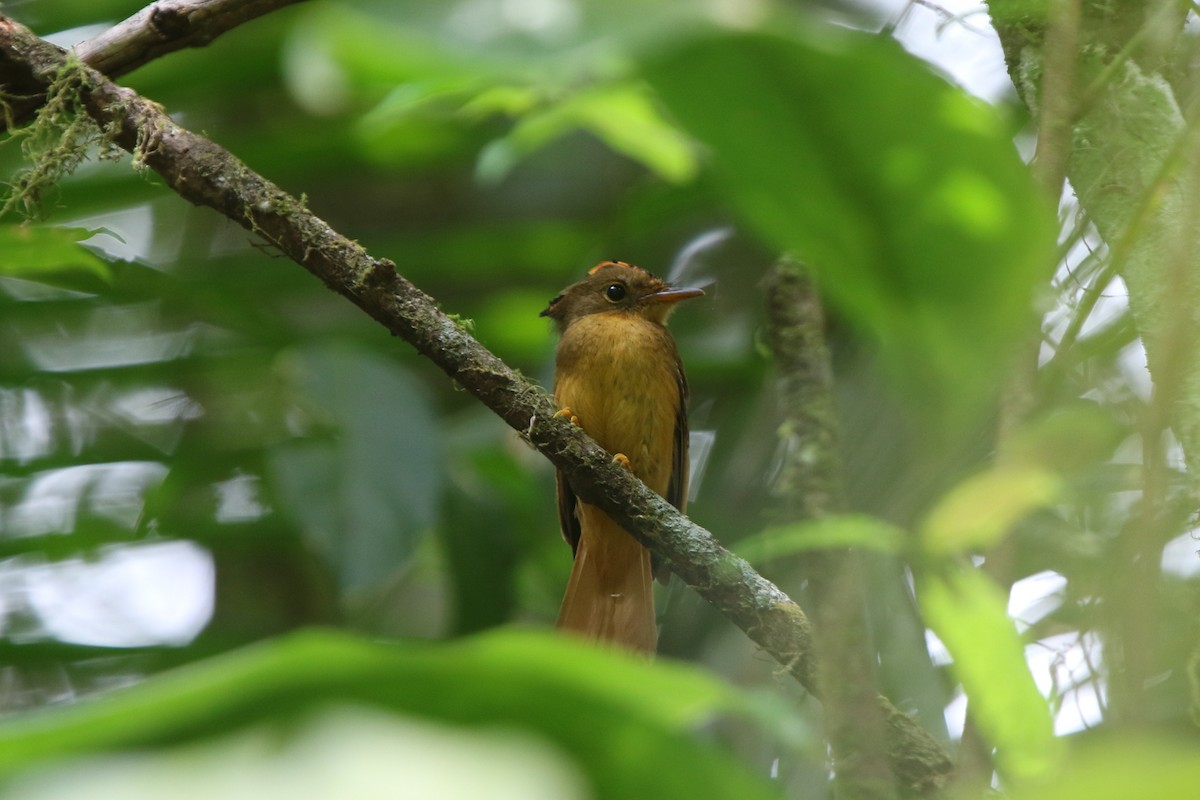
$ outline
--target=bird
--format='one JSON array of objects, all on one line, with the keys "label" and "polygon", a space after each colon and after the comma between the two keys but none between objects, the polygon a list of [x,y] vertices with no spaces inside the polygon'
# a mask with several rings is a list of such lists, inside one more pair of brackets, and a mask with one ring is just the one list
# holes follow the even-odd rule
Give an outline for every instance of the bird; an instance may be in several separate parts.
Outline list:
[{"label": "bird", "polygon": [[[688,386],[677,346],[665,323],[679,301],[704,295],[699,288],[675,288],[644,269],[621,261],[604,261],[592,268],[582,280],[567,287],[540,314],[553,320],[561,337],[556,352],[554,393],[560,415],[568,417],[654,491],[681,511],[685,511],[689,476],[687,404]],[[578,499],[562,471],[557,472],[558,515],[563,536],[573,549],[574,561],[557,621],[558,628],[637,653],[654,654],[658,635],[653,592],[656,567],[648,550],[599,508]]]}]

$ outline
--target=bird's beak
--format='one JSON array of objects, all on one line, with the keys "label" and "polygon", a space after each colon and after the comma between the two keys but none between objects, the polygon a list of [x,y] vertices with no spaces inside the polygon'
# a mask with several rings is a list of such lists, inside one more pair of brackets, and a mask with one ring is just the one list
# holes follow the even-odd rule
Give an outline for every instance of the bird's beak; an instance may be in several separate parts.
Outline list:
[{"label": "bird's beak", "polygon": [[702,296],[704,295],[704,291],[698,288],[670,288],[644,296],[643,300],[651,302],[671,304],[681,300]]}]

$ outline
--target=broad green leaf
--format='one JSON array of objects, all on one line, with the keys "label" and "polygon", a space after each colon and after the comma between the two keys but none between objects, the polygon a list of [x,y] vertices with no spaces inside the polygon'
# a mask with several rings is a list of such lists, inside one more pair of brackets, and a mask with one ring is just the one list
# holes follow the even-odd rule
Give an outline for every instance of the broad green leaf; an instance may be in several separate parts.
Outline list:
[{"label": "broad green leaf", "polygon": [[363,590],[403,565],[434,522],[444,476],[444,456],[437,423],[420,385],[398,364],[349,347],[319,345],[298,350],[284,359],[282,368],[299,389],[299,401],[307,416],[297,414],[295,421],[307,433],[272,450],[269,461],[287,510],[338,569],[344,588]]},{"label": "broad green leaf", "polygon": [[930,512],[920,530],[921,544],[931,554],[959,553],[992,545],[1001,540],[1022,517],[1053,502],[1061,494],[1061,481],[1054,474],[1036,467],[996,467],[966,479],[947,493]]},{"label": "broad green leaf", "polygon": [[118,754],[83,759],[37,771],[14,782],[0,797],[24,800],[159,800],[167,796],[176,800],[244,800],[324,798],[343,800],[377,800],[395,791],[404,796],[436,797],[440,800],[474,800],[481,797],[509,800],[579,800],[589,797],[583,777],[562,753],[542,740],[510,731],[465,729],[358,708],[326,709],[285,727],[268,724],[214,740],[206,740],[164,752]]},{"label": "broad green leaf", "polygon": [[472,136],[463,124],[452,116],[448,109],[425,106],[408,113],[392,114],[382,108],[364,116],[355,128],[356,140],[364,155],[377,163],[389,166],[428,166],[461,156],[472,148]]},{"label": "broad green leaf", "polygon": [[1200,783],[1200,756],[1191,737],[1156,738],[1126,735],[1097,741],[1082,741],[1075,745],[1065,763],[1048,778],[1028,787],[1015,787],[1011,794],[1014,800],[1126,800],[1131,797],[1140,800],[1175,800],[1194,796]]},{"label": "broad green leaf", "polygon": [[770,528],[737,543],[734,550],[751,564],[760,564],[770,559],[818,549],[859,547],[891,554],[899,553],[905,546],[907,535],[903,529],[879,519],[866,515],[847,514],[827,517],[815,520]]},{"label": "broad green leaf", "polygon": [[1025,660],[1023,644],[1006,612],[1006,599],[998,587],[982,572],[965,569],[926,577],[918,582],[918,597],[926,621],[946,646],[954,659],[952,669],[967,695],[971,716],[988,742],[996,748],[998,765],[1004,775],[1027,777],[1044,774],[1054,762],[1057,749],[1049,707],[1035,685]]},{"label": "broad green leaf", "polygon": [[692,668],[667,662],[650,663],[547,633],[509,630],[449,643],[378,644],[343,634],[311,631],[260,644],[168,673],[137,686],[67,707],[12,717],[0,725],[0,782],[39,764],[56,765],[82,755],[189,741],[201,736],[235,732],[266,721],[291,719],[307,709],[345,704],[373,707],[459,725],[512,729],[547,740],[567,754],[587,776],[598,798],[651,797],[673,798],[718,797],[763,798],[775,796],[764,778],[755,777],[717,748],[690,735],[694,726],[718,713],[753,713],[752,704],[735,690]]},{"label": "broad green leaf", "polygon": [[111,282],[111,272],[107,263],[79,244],[97,234],[94,230],[43,225],[3,224],[0,228],[0,276],[7,276],[75,288],[83,280],[94,289]]},{"label": "broad green leaf", "polygon": [[1021,161],[997,112],[946,82],[888,38],[826,28],[810,41],[751,34],[698,38],[645,63],[644,74],[681,125],[711,151],[713,170],[739,215],[772,245],[795,254],[818,271],[823,289],[846,317],[873,338],[913,402],[947,438],[962,432],[1004,373],[1015,342],[1031,328],[1033,287],[1049,278],[1054,262],[1055,219]]}]

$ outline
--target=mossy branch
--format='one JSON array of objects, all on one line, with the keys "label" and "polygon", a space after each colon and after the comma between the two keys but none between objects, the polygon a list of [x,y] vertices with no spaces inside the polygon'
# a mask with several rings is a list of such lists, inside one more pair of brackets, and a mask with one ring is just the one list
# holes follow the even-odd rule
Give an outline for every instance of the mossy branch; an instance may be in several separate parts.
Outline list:
[{"label": "mossy branch", "polygon": [[[897,787],[910,787],[930,774],[947,775],[952,766],[944,753],[930,752],[931,760],[905,759],[903,740],[891,735],[890,726],[904,718],[878,693],[875,666],[863,601],[865,582],[860,552],[834,549],[804,554],[800,564],[807,579],[816,623],[817,677],[822,693],[824,727],[834,762],[835,795],[846,800],[883,800],[897,796]],[[806,522],[845,511],[838,428],[834,406],[832,370],[824,336],[824,315],[815,284],[804,266],[785,258],[774,266],[766,278],[767,338],[776,367],[776,385],[783,413],[779,433],[784,455],[778,477],[772,487],[776,515],[781,522]]]}]

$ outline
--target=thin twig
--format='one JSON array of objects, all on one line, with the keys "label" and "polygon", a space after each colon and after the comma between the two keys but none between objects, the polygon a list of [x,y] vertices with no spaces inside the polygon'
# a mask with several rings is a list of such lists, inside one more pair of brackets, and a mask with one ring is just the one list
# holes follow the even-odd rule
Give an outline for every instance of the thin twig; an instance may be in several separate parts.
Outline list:
[{"label": "thin twig", "polygon": [[101,34],[73,48],[82,62],[111,78],[119,77],[154,59],[181,49],[206,46],[221,35],[244,23],[301,0],[159,0]]},{"label": "thin twig", "polygon": [[[301,0],[159,0],[97,36],[76,45],[73,49],[82,62],[111,78],[116,78],[164,55],[186,48],[204,47],[225,33],[246,22]],[[0,122],[0,131],[22,123],[39,104],[36,96],[10,99]]]}]

